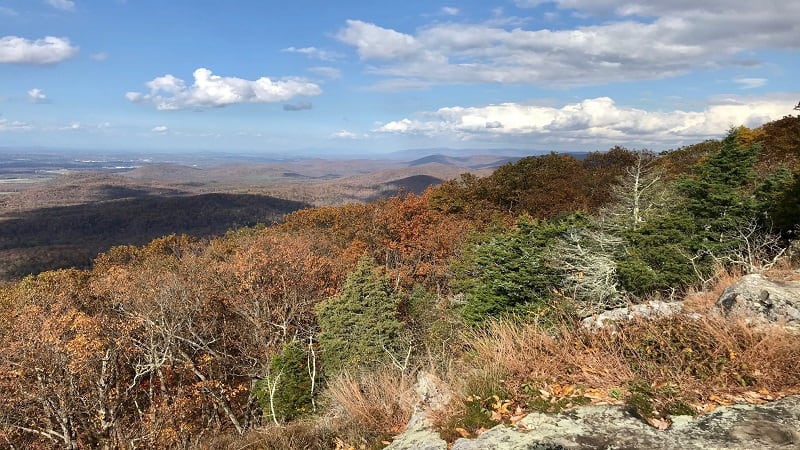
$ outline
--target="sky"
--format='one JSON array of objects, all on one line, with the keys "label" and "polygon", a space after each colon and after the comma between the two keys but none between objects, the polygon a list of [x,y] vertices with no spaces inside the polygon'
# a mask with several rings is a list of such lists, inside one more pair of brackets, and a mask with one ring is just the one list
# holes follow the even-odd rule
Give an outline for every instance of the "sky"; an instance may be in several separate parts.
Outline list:
[{"label": "sky", "polygon": [[541,151],[594,151],[619,145],[634,149],[663,150],[722,136],[732,125],[754,127],[790,114],[800,99],[800,0],[655,0],[635,2],[606,0],[391,1],[305,0],[0,0],[0,148],[62,148],[108,151],[200,151],[251,152],[288,155],[338,153],[377,155],[409,148],[518,149]]}]

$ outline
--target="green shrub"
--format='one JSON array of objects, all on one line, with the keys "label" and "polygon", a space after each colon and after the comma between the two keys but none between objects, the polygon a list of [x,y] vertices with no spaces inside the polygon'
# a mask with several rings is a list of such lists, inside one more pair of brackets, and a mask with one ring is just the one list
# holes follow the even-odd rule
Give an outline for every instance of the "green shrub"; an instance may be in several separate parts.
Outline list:
[{"label": "green shrub", "polygon": [[[292,420],[307,414],[313,410],[314,390],[318,384],[318,380],[312,379],[313,371],[309,371],[307,354],[302,344],[296,341],[292,341],[284,346],[281,352],[273,356],[270,362],[270,373],[268,379],[257,381],[254,392],[265,415],[279,422]],[[272,384],[275,385],[274,395],[270,396]]]},{"label": "green shrub", "polygon": [[559,235],[582,220],[579,216],[557,221],[543,221],[522,217],[511,232],[490,234],[467,249],[464,263],[456,268],[456,287],[465,292],[466,302],[461,311],[463,318],[470,324],[480,324],[487,318],[513,314],[524,316],[536,312],[547,305],[555,287],[560,285],[560,273],[550,263],[549,250]]},{"label": "green shrub", "polygon": [[385,276],[373,269],[373,259],[364,256],[360,261],[355,271],[348,276],[342,293],[319,304],[317,308],[317,320],[321,330],[318,339],[321,349],[321,358],[326,374],[333,375],[345,368],[368,368],[375,367],[388,359],[390,354],[396,354],[400,349],[400,338],[404,325],[397,319],[399,299],[393,292]]}]

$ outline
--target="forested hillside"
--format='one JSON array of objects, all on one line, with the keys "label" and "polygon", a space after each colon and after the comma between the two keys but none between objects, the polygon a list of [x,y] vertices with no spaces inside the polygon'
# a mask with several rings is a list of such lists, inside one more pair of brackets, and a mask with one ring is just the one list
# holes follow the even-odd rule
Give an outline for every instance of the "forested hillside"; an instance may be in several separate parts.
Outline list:
[{"label": "forested hillside", "polygon": [[800,344],[785,331],[757,329],[741,323],[669,320],[634,324],[615,332],[591,334],[578,326],[579,319],[612,307],[654,299],[676,299],[713,289],[737,274],[772,270],[790,273],[800,265],[796,238],[800,221],[800,118],[791,116],[756,129],[734,128],[720,141],[709,141],[659,154],[616,147],[581,159],[552,153],[507,163],[487,177],[464,175],[418,195],[411,193],[368,203],[305,209],[289,213],[281,224],[238,229],[208,241],[170,234],[142,246],[118,246],[96,258],[90,270],[68,269],[41,273],[0,289],[0,444],[15,448],[381,448],[388,437],[401,431],[412,411],[406,395],[419,369],[437,373],[455,394],[453,403],[436,420],[444,437],[468,436],[532,410],[554,410],[599,399],[629,403],[649,418],[678,413],[698,413],[715,398],[752,390],[778,396],[800,388]]}]

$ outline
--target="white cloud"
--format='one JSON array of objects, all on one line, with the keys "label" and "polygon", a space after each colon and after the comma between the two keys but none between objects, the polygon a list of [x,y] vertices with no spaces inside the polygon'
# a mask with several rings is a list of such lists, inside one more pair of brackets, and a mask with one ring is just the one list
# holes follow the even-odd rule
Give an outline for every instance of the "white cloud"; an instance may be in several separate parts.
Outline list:
[{"label": "white cloud", "polygon": [[24,122],[18,121],[11,121],[7,119],[0,118],[0,132],[11,131],[23,131],[30,130],[32,127],[28,124]]},{"label": "white cloud", "polygon": [[77,122],[73,122],[68,125],[59,128],[59,130],[72,131],[77,131],[82,129],[81,123]]},{"label": "white cloud", "polygon": [[162,134],[167,132],[169,130],[167,126],[160,125],[162,126],[157,126],[151,129],[151,132]]},{"label": "white cloud", "polygon": [[362,59],[383,59],[387,60],[411,58],[420,50],[420,46],[414,37],[409,35],[358,20],[347,20],[347,27],[339,32],[336,36],[340,41],[356,47]]},{"label": "white cloud", "polygon": [[317,67],[312,67],[308,69],[310,71],[324,77],[331,79],[337,79],[341,78],[341,70],[331,67],[323,66]]},{"label": "white cloud", "polygon": [[48,100],[47,96],[42,89],[34,88],[26,92],[27,93],[30,101],[34,103],[43,103]]},{"label": "white cloud", "polygon": [[297,47],[289,47],[281,50],[282,52],[299,53],[311,58],[318,59],[322,61],[333,61],[342,57],[342,55],[338,53],[324,50],[313,47],[295,48]]},{"label": "white cloud", "polygon": [[[436,23],[405,33],[358,20],[349,20],[336,36],[338,40],[353,47],[368,65],[367,70],[391,80],[411,80],[433,84],[470,83],[520,83],[564,87],[634,80],[660,79],[684,74],[694,70],[725,67],[752,58],[754,51],[762,49],[792,51],[800,50],[800,1],[766,0],[744,15],[739,0],[712,0],[705,2],[678,0],[667,2],[621,2],[609,0],[557,0],[558,7],[582,14],[596,14],[604,18],[598,24],[564,29],[537,28],[518,23],[489,22],[480,24],[458,23]],[[540,1],[517,1],[518,6],[536,6]]]},{"label": "white cloud", "polygon": [[75,4],[74,0],[45,0],[49,5],[55,8],[66,11],[70,11],[74,10]]},{"label": "white cloud", "polygon": [[331,137],[339,139],[362,139],[368,136],[356,133],[345,130],[340,130],[339,132],[333,133]]},{"label": "white cloud", "polygon": [[451,7],[443,7],[442,6],[441,11],[443,14],[452,16],[456,16],[460,14],[460,12],[459,8]]},{"label": "white cloud", "polygon": [[741,89],[751,89],[761,87],[765,85],[768,80],[764,78],[738,78],[733,80],[735,83],[739,84]]},{"label": "white cloud", "polygon": [[16,36],[0,37],[0,63],[38,64],[36,65],[54,64],[71,58],[78,53],[78,48],[71,45],[69,39],[49,36],[33,41]]},{"label": "white cloud", "polygon": [[104,52],[97,52],[99,53],[94,53],[90,55],[91,58],[96,61],[104,61],[108,59],[108,54]]},{"label": "white cloud", "polygon": [[318,85],[301,78],[291,78],[275,80],[265,77],[252,81],[234,77],[221,77],[204,68],[200,68],[194,71],[194,83],[188,87],[183,80],[169,74],[156,78],[145,84],[150,89],[150,93],[126,92],[126,98],[133,102],[150,103],[160,110],[195,109],[213,108],[242,103],[271,103],[285,101],[297,96],[318,96],[322,91]]},{"label": "white cloud", "polygon": [[718,137],[730,127],[742,124],[752,127],[783,117],[789,110],[784,95],[772,98],[744,98],[730,97],[711,99],[703,111],[651,111],[618,105],[609,97],[588,99],[559,107],[508,103],[478,107],[446,107],[433,112],[420,113],[416,118],[405,118],[383,124],[374,132],[449,138],[455,140],[484,140],[521,138],[531,142],[585,145],[622,145],[663,147],[689,142]]}]

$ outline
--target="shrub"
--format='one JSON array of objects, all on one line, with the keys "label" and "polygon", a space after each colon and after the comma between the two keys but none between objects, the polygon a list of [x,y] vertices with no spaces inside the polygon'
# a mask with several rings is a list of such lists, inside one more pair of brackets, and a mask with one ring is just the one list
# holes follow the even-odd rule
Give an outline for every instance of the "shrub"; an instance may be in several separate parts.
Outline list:
[{"label": "shrub", "polygon": [[281,352],[272,357],[270,364],[270,378],[257,382],[254,392],[265,415],[276,421],[290,421],[310,412],[314,409],[314,391],[319,382],[311,377],[316,375],[313,371],[309,371],[307,354],[300,342],[294,341],[285,345]]},{"label": "shrub", "polygon": [[399,299],[392,291],[386,278],[373,268],[373,259],[365,256],[360,261],[355,271],[348,276],[342,293],[319,304],[317,311],[317,319],[321,330],[318,339],[322,352],[321,357],[325,371],[330,375],[337,374],[345,368],[366,368],[375,367],[399,351],[401,333],[404,326],[397,318]]},{"label": "shrub", "polygon": [[456,267],[457,276],[456,287],[465,291],[466,302],[461,311],[464,318],[468,323],[479,324],[488,318],[512,314],[525,314],[535,312],[547,305],[555,287],[560,284],[560,274],[549,262],[549,250],[559,235],[583,219],[574,217],[557,221],[541,221],[523,217],[511,232],[491,234],[469,248],[463,265]]}]

